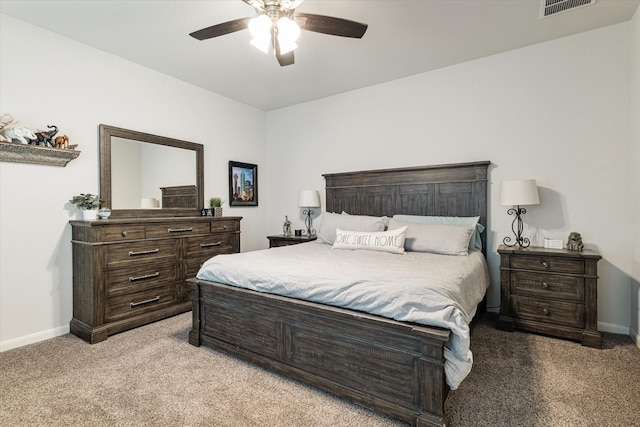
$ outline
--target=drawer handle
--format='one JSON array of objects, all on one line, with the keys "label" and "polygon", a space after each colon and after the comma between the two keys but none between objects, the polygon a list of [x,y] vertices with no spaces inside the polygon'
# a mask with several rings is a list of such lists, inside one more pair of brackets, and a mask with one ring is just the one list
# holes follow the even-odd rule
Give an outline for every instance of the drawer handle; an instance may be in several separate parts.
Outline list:
[{"label": "drawer handle", "polygon": [[219,246],[223,243],[221,241],[217,242],[204,244],[200,244],[200,247],[203,248],[218,246]]},{"label": "drawer handle", "polygon": [[546,316],[550,316],[550,311],[548,309],[544,308],[543,311],[544,315]]},{"label": "drawer handle", "polygon": [[541,264],[545,269],[548,269],[549,268],[549,264],[545,261],[542,261]]},{"label": "drawer handle", "polygon": [[223,225],[223,229],[226,230],[227,229],[227,225]]},{"label": "drawer handle", "polygon": [[168,232],[171,233],[177,233],[188,232],[192,232],[193,230],[192,226],[191,228],[187,228],[173,229],[168,229]]},{"label": "drawer handle", "polygon": [[159,252],[159,248],[157,248],[153,250],[139,251],[136,252],[132,251],[129,252],[129,256],[133,256],[144,255],[154,254]]},{"label": "drawer handle", "polygon": [[138,302],[131,302],[130,305],[131,308],[141,305],[153,302],[159,301],[161,297],[157,296],[156,297],[142,301]]},{"label": "drawer handle", "polygon": [[121,234],[122,237],[127,237],[128,233],[127,231],[122,231]]},{"label": "drawer handle", "polygon": [[131,282],[153,278],[157,277],[161,274],[158,272],[155,273],[146,275],[135,277],[129,277],[129,281]]},{"label": "drawer handle", "polygon": [[542,287],[545,289],[549,289],[550,285],[545,282],[542,282]]}]

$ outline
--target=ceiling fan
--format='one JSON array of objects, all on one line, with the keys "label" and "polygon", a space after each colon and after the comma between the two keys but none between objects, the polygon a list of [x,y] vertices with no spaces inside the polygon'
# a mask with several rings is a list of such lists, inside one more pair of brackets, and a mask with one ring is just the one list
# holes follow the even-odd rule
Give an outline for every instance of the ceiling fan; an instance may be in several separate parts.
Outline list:
[{"label": "ceiling fan", "polygon": [[255,9],[258,16],[242,18],[215,25],[190,33],[191,36],[199,40],[204,40],[247,29],[251,32],[253,37],[252,44],[267,54],[271,46],[281,67],[294,64],[294,55],[293,50],[298,47],[295,42],[299,35],[301,29],[314,32],[343,37],[362,38],[368,26],[361,23],[340,18],[306,13],[294,13],[296,8],[305,0],[242,0]]}]

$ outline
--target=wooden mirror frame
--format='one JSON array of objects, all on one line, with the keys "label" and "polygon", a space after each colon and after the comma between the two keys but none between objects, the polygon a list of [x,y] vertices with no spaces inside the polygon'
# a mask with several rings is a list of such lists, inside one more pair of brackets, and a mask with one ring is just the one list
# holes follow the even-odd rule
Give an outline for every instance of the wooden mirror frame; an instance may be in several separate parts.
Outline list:
[{"label": "wooden mirror frame", "polygon": [[100,124],[99,129],[100,155],[100,196],[103,201],[102,206],[111,207],[112,203],[111,170],[111,137],[117,137],[142,142],[167,146],[195,151],[196,156],[196,176],[197,198],[197,208],[121,209],[112,209],[111,219],[124,218],[174,217],[200,216],[200,209],[204,207],[204,145],[136,131]]}]

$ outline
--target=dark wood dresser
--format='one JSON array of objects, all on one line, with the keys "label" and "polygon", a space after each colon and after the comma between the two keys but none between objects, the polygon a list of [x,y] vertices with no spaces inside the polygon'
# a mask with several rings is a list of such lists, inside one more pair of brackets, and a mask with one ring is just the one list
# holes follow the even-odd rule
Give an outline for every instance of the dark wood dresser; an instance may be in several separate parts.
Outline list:
[{"label": "dark wood dresser", "polygon": [[110,335],[191,310],[190,288],[183,283],[186,278],[195,277],[202,263],[211,257],[220,254],[240,252],[240,217],[170,217],[166,218],[143,218],[85,221],[72,221],[73,279],[73,317],[70,324],[71,333],[91,343],[103,341]]},{"label": "dark wood dresser", "polygon": [[534,247],[518,249],[501,246],[497,249],[500,256],[501,300],[498,328],[511,331],[515,328],[537,333],[579,341],[586,346],[599,348],[603,342],[597,328],[597,264],[602,256],[591,250],[575,251]]},{"label": "dark wood dresser", "polygon": [[269,243],[269,248],[284,246],[294,245],[307,242],[313,241],[317,239],[316,235],[311,237],[304,236],[286,235],[282,234],[278,235],[267,236]]}]

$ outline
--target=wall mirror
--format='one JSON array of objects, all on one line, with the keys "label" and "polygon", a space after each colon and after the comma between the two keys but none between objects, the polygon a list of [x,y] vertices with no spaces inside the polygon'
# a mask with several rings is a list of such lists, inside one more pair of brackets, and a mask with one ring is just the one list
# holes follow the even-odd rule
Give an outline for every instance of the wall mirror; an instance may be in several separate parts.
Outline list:
[{"label": "wall mirror", "polygon": [[99,128],[100,138],[100,194],[103,200],[103,206],[112,208],[112,218],[187,216],[199,216],[204,204],[203,186],[204,178],[203,145],[194,143],[101,124]]}]

